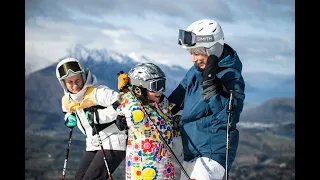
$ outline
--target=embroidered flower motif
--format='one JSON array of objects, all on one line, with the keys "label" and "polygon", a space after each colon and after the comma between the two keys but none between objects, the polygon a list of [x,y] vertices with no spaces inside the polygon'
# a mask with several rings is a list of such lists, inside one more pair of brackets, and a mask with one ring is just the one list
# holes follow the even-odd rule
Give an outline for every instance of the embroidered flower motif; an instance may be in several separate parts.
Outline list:
[{"label": "embroidered flower motif", "polygon": [[152,140],[155,141],[159,141],[159,134],[155,129],[152,133]]},{"label": "embroidered flower motif", "polygon": [[134,156],[133,154],[133,160],[132,161],[136,163],[141,161],[141,156],[139,154],[135,154]]},{"label": "embroidered flower motif", "polygon": [[131,121],[135,124],[141,123],[142,122],[144,118],[144,114],[140,109],[139,107],[134,107],[133,109],[132,107],[131,114]]},{"label": "embroidered flower motif", "polygon": [[140,144],[138,143],[134,143],[133,147],[135,150],[139,150],[140,148]]},{"label": "embroidered flower motif", "polygon": [[125,108],[129,101],[129,99],[125,99],[125,100],[122,104],[121,102],[120,108]]},{"label": "embroidered flower motif", "polygon": [[166,123],[164,119],[160,117],[158,117],[157,126],[161,127],[159,128],[162,129],[166,129]]},{"label": "embroidered flower motif", "polygon": [[142,173],[141,167],[137,166],[139,167],[133,167],[132,170],[132,177],[134,177],[134,179],[139,179],[143,177],[141,177]]},{"label": "embroidered flower motif", "polygon": [[157,111],[151,110],[149,111],[148,112],[149,116],[152,122],[150,122],[151,125],[153,121],[153,123],[156,123],[158,120],[158,114],[155,112]]},{"label": "embroidered flower motif", "polygon": [[142,131],[147,131],[151,129],[151,123],[150,125],[149,121],[146,121],[144,125],[143,127],[142,125]]},{"label": "embroidered flower motif", "polygon": [[152,166],[144,166],[142,169],[142,175],[144,180],[156,180],[158,175],[158,172],[156,167]]},{"label": "embroidered flower motif", "polygon": [[153,140],[147,139],[143,140],[142,141],[142,145],[143,153],[152,152],[155,146],[155,143],[154,145]]},{"label": "embroidered flower motif", "polygon": [[170,177],[174,177],[174,168],[172,163],[168,163],[170,164],[165,164],[165,168],[164,166],[165,170],[163,171],[163,175],[165,175],[165,177],[169,178]]}]

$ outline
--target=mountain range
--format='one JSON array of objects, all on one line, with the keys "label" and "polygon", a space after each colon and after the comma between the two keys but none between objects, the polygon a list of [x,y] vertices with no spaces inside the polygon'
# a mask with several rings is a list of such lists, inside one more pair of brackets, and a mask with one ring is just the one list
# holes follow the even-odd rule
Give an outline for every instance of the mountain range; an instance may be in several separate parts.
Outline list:
[{"label": "mountain range", "polygon": [[[45,68],[35,72],[27,73],[27,67],[26,67],[25,90],[25,102],[26,120],[25,124],[27,130],[35,131],[50,130],[65,130],[62,124],[63,113],[61,111],[61,99],[63,91],[55,75],[55,69],[58,61],[64,58],[63,56],[61,59]],[[104,84],[113,89],[117,90],[117,73],[122,70],[127,73],[135,64],[142,62],[155,62],[145,57],[137,57],[134,53],[126,54],[122,54],[104,49],[89,49],[81,45],[77,45],[74,49],[69,51],[69,53],[66,57],[73,57],[81,61],[85,68],[89,68],[92,73],[98,78],[98,84]],[[245,92],[246,96],[243,116],[245,121],[253,122],[261,120],[255,118],[259,115],[266,117],[272,113],[265,111],[261,114],[259,110],[251,109],[273,98],[294,97],[294,77],[290,76],[278,76],[267,73],[243,73],[246,84]],[[167,78],[167,88],[164,94],[169,95],[182,79],[187,70],[179,66],[170,66],[165,64],[157,63],[165,73]],[[246,115],[246,109],[250,109],[251,114],[255,112],[258,114],[252,115]],[[273,118],[265,118],[263,121],[270,123]]]}]

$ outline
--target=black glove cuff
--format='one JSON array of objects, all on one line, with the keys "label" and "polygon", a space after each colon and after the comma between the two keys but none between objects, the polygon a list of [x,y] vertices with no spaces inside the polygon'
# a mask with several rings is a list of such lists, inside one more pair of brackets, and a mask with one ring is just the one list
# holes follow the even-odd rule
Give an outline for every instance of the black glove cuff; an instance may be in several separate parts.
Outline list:
[{"label": "black glove cuff", "polygon": [[222,81],[217,77],[203,81],[201,85],[203,89],[205,89],[209,87],[214,85],[217,86],[221,85],[222,83]]},{"label": "black glove cuff", "polygon": [[121,104],[120,103],[117,99],[112,105],[115,111],[116,109],[117,111],[117,107]]},{"label": "black glove cuff", "polygon": [[121,131],[127,129],[128,129],[128,127],[126,122],[126,118],[127,117],[123,116],[118,115],[115,123],[119,130]]}]

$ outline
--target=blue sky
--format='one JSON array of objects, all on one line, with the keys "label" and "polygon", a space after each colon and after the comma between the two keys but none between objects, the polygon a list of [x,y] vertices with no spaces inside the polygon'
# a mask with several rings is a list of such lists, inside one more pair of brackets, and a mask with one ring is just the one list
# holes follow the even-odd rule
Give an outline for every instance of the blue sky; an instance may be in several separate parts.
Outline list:
[{"label": "blue sky", "polygon": [[107,49],[125,54],[134,53],[138,56],[145,56],[159,63],[180,65],[185,68],[189,68],[192,64],[190,55],[177,44],[178,29],[184,29],[193,22],[200,19],[211,18],[219,22],[225,34],[225,41],[236,50],[243,64],[243,72],[250,73],[262,72],[278,75],[294,76],[295,72],[295,4],[294,0],[186,0],[84,0],[26,0],[25,40],[26,64],[31,64],[32,71],[38,70],[51,64],[67,54],[68,50],[77,44],[81,44],[89,48]]}]

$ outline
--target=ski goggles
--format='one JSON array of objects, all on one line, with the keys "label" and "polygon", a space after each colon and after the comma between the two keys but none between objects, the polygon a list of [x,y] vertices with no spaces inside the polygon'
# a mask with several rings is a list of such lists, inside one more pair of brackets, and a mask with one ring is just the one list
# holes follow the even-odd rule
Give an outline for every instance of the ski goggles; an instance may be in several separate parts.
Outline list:
[{"label": "ski goggles", "polygon": [[160,78],[162,79],[150,80],[152,81],[147,81],[148,85],[147,89],[150,91],[155,92],[163,91],[164,93],[165,89],[165,83],[166,79],[164,78]]},{"label": "ski goggles", "polygon": [[81,65],[77,62],[69,62],[65,63],[58,68],[59,78],[60,79],[66,78],[71,70],[74,74],[77,74],[82,72],[82,70]]},{"label": "ski goggles", "polygon": [[179,29],[178,43],[179,45],[190,46],[195,46],[197,42],[198,43],[202,43],[213,42],[215,41],[214,35],[197,35],[194,33],[190,31],[187,31]]},{"label": "ski goggles", "polygon": [[144,88],[145,88],[149,91],[154,92],[165,91],[165,83],[166,79],[164,78],[155,79],[146,81],[142,81],[137,79],[132,78],[131,81],[131,83],[132,85],[141,86]]}]

